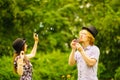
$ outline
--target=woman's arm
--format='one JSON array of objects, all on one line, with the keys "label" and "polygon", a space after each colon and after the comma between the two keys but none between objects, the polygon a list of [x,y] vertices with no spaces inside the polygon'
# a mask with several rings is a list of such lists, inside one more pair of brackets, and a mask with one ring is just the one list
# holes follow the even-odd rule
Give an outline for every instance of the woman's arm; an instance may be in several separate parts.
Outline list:
[{"label": "woman's arm", "polygon": [[39,39],[38,40],[38,36],[35,32],[34,35],[34,40],[35,40],[33,48],[31,52],[32,53],[25,55],[28,57],[26,58],[31,58],[35,56],[36,54],[38,41]]},{"label": "woman's arm", "polygon": [[21,75],[23,74],[23,70],[24,62],[23,64],[24,55],[24,51],[22,51],[21,50],[20,57],[17,61],[17,72],[20,76]]},{"label": "woman's arm", "polygon": [[17,66],[17,73],[20,75],[24,74],[23,73],[23,63],[18,63]]}]

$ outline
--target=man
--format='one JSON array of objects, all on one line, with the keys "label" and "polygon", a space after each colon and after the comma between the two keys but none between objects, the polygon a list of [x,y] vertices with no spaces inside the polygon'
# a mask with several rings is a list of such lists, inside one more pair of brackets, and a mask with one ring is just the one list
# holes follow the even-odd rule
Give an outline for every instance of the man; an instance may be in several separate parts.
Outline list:
[{"label": "man", "polygon": [[77,64],[78,74],[78,80],[98,80],[97,75],[97,69],[98,63],[100,52],[98,47],[94,45],[95,38],[98,32],[95,27],[91,26],[89,27],[82,27],[82,29],[79,33],[79,39],[75,40],[77,39],[72,40],[71,45],[70,43],[72,50],[69,57],[69,61],[68,61],[71,66],[75,64]]}]

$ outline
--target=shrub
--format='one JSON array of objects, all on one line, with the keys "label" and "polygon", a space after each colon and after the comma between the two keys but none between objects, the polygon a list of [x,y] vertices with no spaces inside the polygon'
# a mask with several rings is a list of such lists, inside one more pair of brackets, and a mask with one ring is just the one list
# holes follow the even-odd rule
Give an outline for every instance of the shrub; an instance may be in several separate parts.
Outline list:
[{"label": "shrub", "polygon": [[13,65],[12,61],[13,61],[11,57],[6,56],[2,56],[4,57],[0,58],[0,63],[1,61],[0,66],[0,80],[12,80],[10,79],[14,80],[18,80],[19,79],[18,75],[13,73],[13,68],[12,63]]},{"label": "shrub", "polygon": [[101,61],[98,65],[98,76],[99,80],[102,76],[101,74],[105,72],[106,69],[103,63]]},{"label": "shrub", "polygon": [[120,68],[119,66],[116,70],[116,72],[114,76],[115,80],[120,80]]},{"label": "shrub", "polygon": [[49,53],[45,55],[43,54],[37,54],[37,55],[32,61],[33,66],[34,64],[34,72],[33,77],[35,80],[39,79],[42,80],[76,80],[77,78],[77,73],[76,66],[71,67],[71,66],[68,65],[68,60],[69,54],[65,53],[61,53],[60,51],[54,51],[51,53]]}]

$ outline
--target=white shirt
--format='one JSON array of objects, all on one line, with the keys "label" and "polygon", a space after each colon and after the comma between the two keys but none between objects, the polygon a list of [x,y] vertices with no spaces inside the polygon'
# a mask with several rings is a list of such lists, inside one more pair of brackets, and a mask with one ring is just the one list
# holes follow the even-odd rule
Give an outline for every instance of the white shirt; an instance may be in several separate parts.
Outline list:
[{"label": "white shirt", "polygon": [[80,52],[78,51],[75,52],[75,56],[74,57],[77,63],[78,75],[78,80],[98,80],[97,75],[97,69],[98,63],[100,52],[99,48],[97,46],[93,45],[94,46],[88,46],[88,47],[84,49],[86,54],[88,55],[86,56],[90,56],[88,57],[93,58],[97,60],[96,64],[92,67],[89,67],[84,60]]}]

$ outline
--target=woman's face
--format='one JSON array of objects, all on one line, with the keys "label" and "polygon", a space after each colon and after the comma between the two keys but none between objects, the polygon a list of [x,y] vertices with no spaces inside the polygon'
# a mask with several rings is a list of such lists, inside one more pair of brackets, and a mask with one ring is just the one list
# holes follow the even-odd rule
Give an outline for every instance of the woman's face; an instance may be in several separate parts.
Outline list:
[{"label": "woman's face", "polygon": [[81,43],[88,41],[88,31],[86,30],[81,30],[79,33],[79,39]]},{"label": "woman's face", "polygon": [[25,42],[24,46],[24,50],[26,53],[27,49],[27,45],[28,46]]}]

